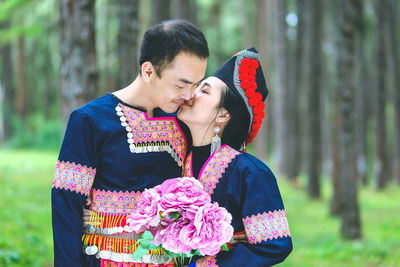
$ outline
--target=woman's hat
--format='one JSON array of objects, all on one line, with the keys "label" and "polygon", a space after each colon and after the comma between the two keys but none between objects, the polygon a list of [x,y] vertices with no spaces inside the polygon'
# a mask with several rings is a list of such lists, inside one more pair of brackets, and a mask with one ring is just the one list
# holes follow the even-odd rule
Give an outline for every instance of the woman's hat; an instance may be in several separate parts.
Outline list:
[{"label": "woman's hat", "polygon": [[253,47],[236,53],[221,67],[211,76],[217,77],[221,80],[230,88],[239,94],[242,98],[246,106],[250,116],[250,122],[248,135],[245,141],[246,145],[254,140],[254,138],[257,134],[261,126],[262,120],[265,116],[264,110],[265,106],[264,100],[265,100],[268,94],[268,90],[260,62],[260,58],[257,50]]}]

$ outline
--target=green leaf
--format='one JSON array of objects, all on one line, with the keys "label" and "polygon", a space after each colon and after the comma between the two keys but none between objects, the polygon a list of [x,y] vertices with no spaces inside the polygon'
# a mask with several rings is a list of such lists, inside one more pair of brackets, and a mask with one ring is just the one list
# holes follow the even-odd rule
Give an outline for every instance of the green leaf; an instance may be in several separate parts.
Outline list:
[{"label": "green leaf", "polygon": [[184,256],[188,258],[189,258],[195,255],[194,252],[195,254],[194,250],[193,252],[185,253]]},{"label": "green leaf", "polygon": [[176,219],[180,217],[180,212],[173,212],[169,214],[170,219],[171,218],[175,218]]},{"label": "green leaf", "polygon": [[228,251],[229,251],[227,244],[225,244],[221,246],[221,250]]},{"label": "green leaf", "polygon": [[153,242],[150,242],[149,249],[153,250],[157,250],[160,246],[155,245]]},{"label": "green leaf", "polygon": [[151,232],[150,231],[146,231],[142,234],[142,238],[147,239],[149,239],[153,240],[154,238]]},{"label": "green leaf", "polygon": [[139,259],[148,253],[149,249],[143,246],[142,247],[142,242],[137,248],[133,255],[134,255],[134,259],[135,261]]},{"label": "green leaf", "polygon": [[196,249],[194,256],[195,255],[200,256],[204,256],[200,253],[199,249]]},{"label": "green leaf", "polygon": [[170,251],[163,248],[163,251],[167,254],[173,258],[175,258],[176,254]]}]

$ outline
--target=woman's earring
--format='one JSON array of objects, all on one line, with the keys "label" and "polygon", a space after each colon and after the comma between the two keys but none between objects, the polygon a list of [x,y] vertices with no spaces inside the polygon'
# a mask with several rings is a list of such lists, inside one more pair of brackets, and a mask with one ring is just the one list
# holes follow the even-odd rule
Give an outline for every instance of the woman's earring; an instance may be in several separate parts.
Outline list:
[{"label": "woman's earring", "polygon": [[218,125],[214,128],[215,135],[216,134],[212,139],[211,147],[211,151],[210,154],[212,154],[216,151],[221,147],[221,139],[218,135],[218,134],[220,131],[220,129]]}]

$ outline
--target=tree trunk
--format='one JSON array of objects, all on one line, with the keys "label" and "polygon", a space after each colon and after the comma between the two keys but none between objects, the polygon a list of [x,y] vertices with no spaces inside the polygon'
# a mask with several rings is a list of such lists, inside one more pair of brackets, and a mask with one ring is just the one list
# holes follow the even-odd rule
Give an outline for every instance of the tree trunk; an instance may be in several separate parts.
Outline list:
[{"label": "tree trunk", "polygon": [[172,0],[172,9],[173,17],[176,19],[184,19],[189,21],[195,24],[197,23],[196,9],[197,9],[196,1],[192,0]]},{"label": "tree trunk", "polygon": [[[332,198],[330,206],[330,215],[340,215],[341,209],[341,191],[340,172],[340,168],[341,168],[340,164],[339,145],[339,129],[341,124],[341,120],[339,112],[339,95],[338,90],[335,94],[334,102],[334,112],[332,132],[332,174],[331,172],[332,178],[332,185],[333,191]],[[341,77],[337,74],[338,78]],[[339,80],[338,83],[342,83]]]},{"label": "tree trunk", "polygon": [[152,0],[151,25],[154,25],[166,20],[170,19],[170,12],[171,0]]},{"label": "tree trunk", "polygon": [[392,76],[393,80],[393,95],[394,117],[394,126],[393,135],[394,141],[393,152],[393,177],[396,182],[400,185],[400,81],[399,48],[400,44],[399,39],[399,19],[397,18],[399,9],[398,5],[398,1],[394,0],[390,0],[388,9],[389,15],[389,35],[390,48],[389,53],[392,54],[391,60],[392,64],[393,72]]},{"label": "tree trunk", "polygon": [[321,28],[322,18],[321,20],[322,9],[320,0],[311,0],[311,14],[310,32],[311,36],[309,46],[311,53],[307,54],[311,57],[306,60],[310,65],[310,70],[306,76],[307,82],[310,86],[308,89],[307,119],[308,125],[308,133],[307,137],[309,138],[307,152],[308,165],[307,172],[309,176],[308,185],[308,193],[311,198],[320,198],[320,184],[321,162],[321,124],[320,126],[321,118],[320,116],[321,112],[320,104],[322,87],[321,84],[321,33]]},{"label": "tree trunk", "polygon": [[60,47],[61,51],[61,93],[63,106],[62,109],[65,123],[69,115],[72,110],[95,98],[97,95],[98,85],[97,87],[98,73],[96,63],[95,28],[95,13],[94,8],[95,4],[95,0],[83,0],[79,1],[61,0],[60,5],[61,37]]},{"label": "tree trunk", "polygon": [[357,1],[358,6],[356,10],[357,12],[355,28],[357,35],[357,52],[356,57],[358,69],[358,80],[356,88],[355,109],[356,122],[355,126],[356,128],[355,132],[356,136],[357,154],[357,177],[365,186],[367,183],[367,131],[368,111],[367,106],[368,100],[367,96],[369,92],[367,86],[367,65],[365,53],[365,43],[367,42],[365,34],[365,27],[362,1]]},{"label": "tree trunk", "polygon": [[354,126],[355,122],[354,114],[355,74],[355,18],[357,14],[357,0],[343,0],[339,3],[339,21],[338,26],[340,29],[340,39],[338,45],[338,85],[340,122],[339,141],[339,151],[341,194],[341,236],[347,239],[355,239],[361,237],[361,228],[357,195],[358,191],[356,177],[356,154]]},{"label": "tree trunk", "polygon": [[249,23],[248,6],[245,1],[246,0],[239,0],[238,3],[239,10],[238,10],[241,28],[241,40],[243,49],[246,49],[250,47],[252,43],[251,36],[251,32]]},{"label": "tree trunk", "polygon": [[[261,60],[261,64],[265,73],[269,73],[268,70],[268,38],[269,26],[266,15],[268,11],[268,2],[263,0],[257,0],[256,7],[257,7],[256,12],[257,27],[256,31],[257,41],[256,40],[257,47]],[[266,154],[267,126],[267,122],[269,115],[266,107],[265,112],[267,114],[257,136],[254,141],[255,151],[256,156],[262,160],[266,160]]]},{"label": "tree trunk", "polygon": [[386,78],[387,66],[385,48],[386,48],[385,27],[387,16],[387,0],[376,2],[376,11],[378,23],[377,31],[376,46],[377,81],[377,87],[375,99],[375,122],[376,120],[375,129],[375,134],[376,138],[375,145],[375,171],[376,185],[377,189],[383,189],[387,183],[389,174],[388,161],[388,156],[386,134],[386,117],[385,113],[386,101]]},{"label": "tree trunk", "polygon": [[278,165],[278,169],[280,173],[285,173],[286,167],[285,149],[286,137],[286,89],[285,87],[286,83],[286,39],[285,35],[286,29],[285,15],[286,9],[286,1],[278,0],[273,1],[275,21],[274,22],[274,42],[275,58],[274,62],[276,67],[276,84],[273,97],[274,112],[275,146],[275,152]]},{"label": "tree trunk", "polygon": [[[1,73],[2,75],[0,79],[1,83],[0,85],[3,90],[3,100],[8,100],[3,102],[2,108],[3,120],[2,130],[3,134],[1,140],[6,141],[12,136],[11,117],[14,112],[15,108],[15,95],[12,84],[13,70],[13,62],[11,59],[11,44],[4,44],[1,49]],[[9,21],[5,21],[0,24],[0,28],[3,29],[9,28]]]},{"label": "tree trunk", "polygon": [[139,22],[138,18],[139,0],[121,0],[119,10],[119,19],[120,17],[118,40],[119,69],[119,77],[118,88],[123,88],[130,84],[138,74],[138,53],[137,55],[138,47]]},{"label": "tree trunk", "polygon": [[25,43],[24,36],[21,35],[18,39],[17,42],[17,71],[16,104],[16,111],[18,115],[22,118],[25,118],[26,113],[27,109],[27,94],[26,81],[25,68],[24,53],[24,49]]},{"label": "tree trunk", "polygon": [[297,178],[299,174],[301,163],[301,145],[302,133],[299,122],[300,102],[300,93],[304,88],[303,83],[304,67],[304,58],[303,54],[304,44],[304,17],[305,1],[301,0],[297,2],[297,13],[298,17],[297,32],[297,37],[294,44],[289,44],[287,48],[287,56],[286,65],[288,74],[287,77],[287,87],[288,91],[287,96],[287,117],[288,121],[287,126],[287,175],[294,185],[297,186]]}]

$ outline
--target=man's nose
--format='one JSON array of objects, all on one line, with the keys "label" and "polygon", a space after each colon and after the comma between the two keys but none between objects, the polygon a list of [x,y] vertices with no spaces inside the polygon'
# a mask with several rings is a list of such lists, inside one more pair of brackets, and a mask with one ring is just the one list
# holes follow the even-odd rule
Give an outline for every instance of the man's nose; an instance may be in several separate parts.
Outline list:
[{"label": "man's nose", "polygon": [[187,101],[191,99],[193,96],[194,92],[192,91],[190,87],[188,88],[183,92],[182,97],[183,99]]}]

